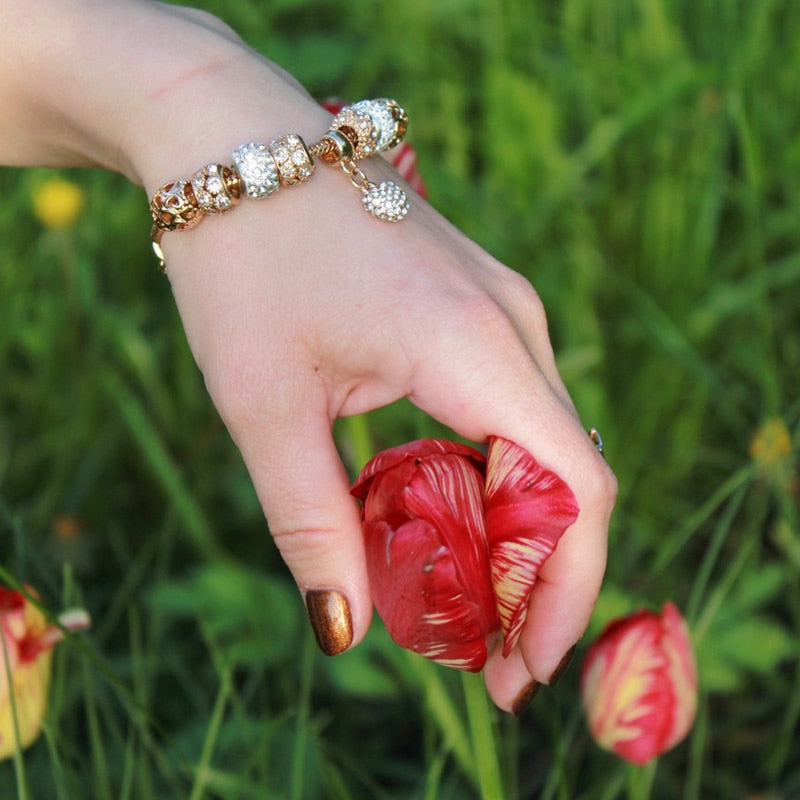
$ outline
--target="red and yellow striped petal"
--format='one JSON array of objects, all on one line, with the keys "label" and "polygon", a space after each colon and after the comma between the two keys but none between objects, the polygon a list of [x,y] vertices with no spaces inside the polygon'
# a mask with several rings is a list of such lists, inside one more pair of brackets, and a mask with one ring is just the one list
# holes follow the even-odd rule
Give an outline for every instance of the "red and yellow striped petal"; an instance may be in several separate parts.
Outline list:
[{"label": "red and yellow striped petal", "polygon": [[394,530],[381,521],[365,526],[368,568],[373,601],[388,631],[396,643],[443,665],[476,672],[482,668],[487,656],[486,639],[490,625],[487,621],[484,608],[470,595],[460,577],[456,557],[444,544],[437,530],[428,522],[416,519],[408,522]]},{"label": "red and yellow striped petal", "polygon": [[491,437],[487,462],[485,497],[485,520],[492,579],[504,641],[503,654],[507,656],[518,639],[526,617],[530,596],[542,565],[553,552],[562,534],[577,518],[579,509],[573,493],[564,481],[551,471],[540,466],[530,453],[509,440]]}]

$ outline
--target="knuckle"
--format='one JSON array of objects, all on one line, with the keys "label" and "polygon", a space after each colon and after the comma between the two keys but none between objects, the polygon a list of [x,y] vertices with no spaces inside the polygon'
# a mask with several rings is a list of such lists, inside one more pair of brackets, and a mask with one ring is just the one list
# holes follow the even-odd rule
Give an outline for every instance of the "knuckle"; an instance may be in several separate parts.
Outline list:
[{"label": "knuckle", "polygon": [[541,301],[538,294],[529,280],[522,274],[513,269],[507,268],[504,273],[504,282],[509,296],[513,299],[536,306],[541,306]]},{"label": "knuckle", "polygon": [[476,293],[464,299],[461,308],[471,328],[482,335],[489,335],[494,339],[519,338],[511,317],[503,306],[486,293]]},{"label": "knuckle", "polygon": [[221,34],[231,41],[238,42],[240,38],[233,29],[219,18],[210,12],[200,9],[186,8],[182,8],[173,12],[179,14],[187,20],[192,22],[197,25],[215,33]]},{"label": "knuckle", "polygon": [[511,279],[513,284],[512,302],[516,303],[517,314],[536,335],[546,339],[549,335],[547,313],[542,299],[528,280],[518,273],[513,273],[514,277]]},{"label": "knuckle", "polygon": [[320,564],[336,554],[339,538],[336,530],[329,527],[303,526],[284,526],[270,526],[270,532],[281,556],[294,573],[303,574],[317,570]]},{"label": "knuckle", "polygon": [[505,313],[512,320],[519,331],[530,337],[533,342],[545,343],[549,342],[549,326],[545,306],[540,296],[532,284],[524,275],[504,266],[500,279],[497,295]]},{"label": "knuckle", "polygon": [[584,501],[590,504],[592,508],[605,510],[609,515],[615,504],[618,493],[618,482],[613,472],[604,461],[596,457],[595,464],[588,473],[583,483],[583,491]]}]

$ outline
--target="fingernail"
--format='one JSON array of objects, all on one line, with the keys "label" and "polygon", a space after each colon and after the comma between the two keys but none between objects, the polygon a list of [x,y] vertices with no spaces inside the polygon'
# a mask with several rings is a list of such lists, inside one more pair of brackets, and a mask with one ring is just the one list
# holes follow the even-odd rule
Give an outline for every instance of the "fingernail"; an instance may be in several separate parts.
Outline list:
[{"label": "fingernail", "polygon": [[541,685],[537,681],[533,680],[523,690],[512,705],[511,710],[514,715],[518,717],[524,713],[530,705],[537,693]]},{"label": "fingernail", "polygon": [[338,655],[348,649],[353,639],[352,621],[349,605],[344,595],[337,591],[331,590],[314,590],[306,593],[306,603],[310,621],[320,648],[328,656]]},{"label": "fingernail", "polygon": [[547,685],[552,687],[561,677],[567,669],[573,657],[577,645],[573,645],[565,654],[551,675]]}]

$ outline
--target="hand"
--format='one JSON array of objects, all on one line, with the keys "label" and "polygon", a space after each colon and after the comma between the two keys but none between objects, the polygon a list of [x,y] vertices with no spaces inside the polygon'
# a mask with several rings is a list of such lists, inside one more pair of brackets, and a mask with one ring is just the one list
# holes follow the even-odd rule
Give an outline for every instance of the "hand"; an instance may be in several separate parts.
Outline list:
[{"label": "hand", "polygon": [[[478,443],[493,433],[518,442],[570,483],[582,511],[543,570],[520,643],[507,660],[494,651],[484,671],[489,692],[500,707],[510,710],[532,680],[545,684],[588,622],[604,570],[606,531],[615,492],[614,479],[579,421],[556,370],[540,301],[530,285],[470,242],[415,195],[409,217],[395,225],[374,220],[362,211],[359,196],[337,170],[318,167],[319,174],[301,188],[283,190],[264,202],[243,202],[235,212],[186,232],[164,236],[168,272],[189,340],[215,403],[245,458],[275,539],[302,592],[335,591],[348,602],[353,636],[342,632],[336,620],[317,620],[334,651],[358,642],[370,624],[371,608],[358,510],[348,492],[349,481],[330,434],[335,418],[360,413],[405,397],[460,434]],[[371,178],[389,177],[390,167],[375,160],[363,163]]]},{"label": "hand", "polygon": [[[491,434],[514,440],[571,485],[582,511],[540,574],[520,643],[506,660],[493,651],[484,672],[489,693],[501,708],[512,709],[533,682],[546,683],[587,624],[604,572],[608,521],[616,493],[615,481],[579,420],[556,370],[541,302],[529,283],[488,256],[416,196],[407,219],[393,226],[365,215],[358,195],[338,170],[321,167],[309,182],[263,201],[243,201],[236,211],[163,239],[169,276],[188,339],[214,401],[246,461],[276,542],[309,604],[321,643],[329,653],[357,644],[370,624],[371,608],[358,511],[330,433],[336,417],[360,413],[405,397],[467,439],[479,442]],[[149,2],[85,0],[8,0],[0,10],[0,23],[15,32],[0,55],[0,100],[7,112],[0,123],[0,156],[5,164],[93,165],[120,170],[151,193],[166,181],[187,176],[211,160],[226,163],[234,146],[297,131],[311,143],[330,119],[290,77],[245,46],[226,26],[208,15]],[[391,175],[390,166],[377,157],[363,166],[374,181]]]}]

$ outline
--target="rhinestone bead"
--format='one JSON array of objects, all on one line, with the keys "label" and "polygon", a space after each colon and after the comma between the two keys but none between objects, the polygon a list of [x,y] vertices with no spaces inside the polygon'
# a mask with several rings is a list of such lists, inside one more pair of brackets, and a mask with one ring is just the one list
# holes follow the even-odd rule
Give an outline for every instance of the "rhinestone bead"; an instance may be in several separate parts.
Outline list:
[{"label": "rhinestone bead", "polygon": [[278,170],[275,161],[266,146],[261,143],[248,143],[240,146],[233,153],[233,161],[239,173],[248,196],[254,199],[259,199],[267,197],[276,191],[279,186]]},{"label": "rhinestone bead", "polygon": [[314,163],[302,138],[296,134],[287,134],[270,142],[269,151],[276,164],[281,184],[289,186],[301,183],[309,179],[314,171]]},{"label": "rhinestone bead", "polygon": [[354,149],[354,158],[361,159],[391,148],[401,141],[407,129],[408,117],[404,109],[392,99],[380,98],[381,99],[363,100],[341,109],[334,119],[331,127],[332,131],[338,131],[351,141]]},{"label": "rhinestone bead", "polygon": [[230,167],[217,164],[209,164],[194,173],[191,179],[192,189],[200,207],[208,213],[212,214],[221,213],[230,209],[239,202],[239,195],[238,186],[234,180],[234,174]]},{"label": "rhinestone bead", "polygon": [[194,195],[190,182],[183,180],[168,183],[159,188],[152,198],[150,206],[151,215],[157,228],[164,231],[171,231],[192,228],[200,222],[204,215],[204,210],[200,208]]},{"label": "rhinestone bead", "polygon": [[349,106],[341,110],[334,119],[330,129],[338,132],[346,137],[353,146],[353,159],[360,159],[372,156],[377,150],[377,144],[379,132],[370,115],[365,112],[356,111],[354,106]]},{"label": "rhinestone bead", "polygon": [[387,181],[374,185],[364,192],[362,201],[366,210],[373,216],[384,221],[395,222],[402,220],[409,211],[409,203],[405,192],[398,185],[391,181]]},{"label": "rhinestone bead", "polygon": [[382,98],[358,101],[352,107],[357,114],[365,114],[369,116],[377,130],[376,147],[378,151],[384,151],[396,145],[403,137],[407,128],[408,120],[406,112],[393,100]]}]

